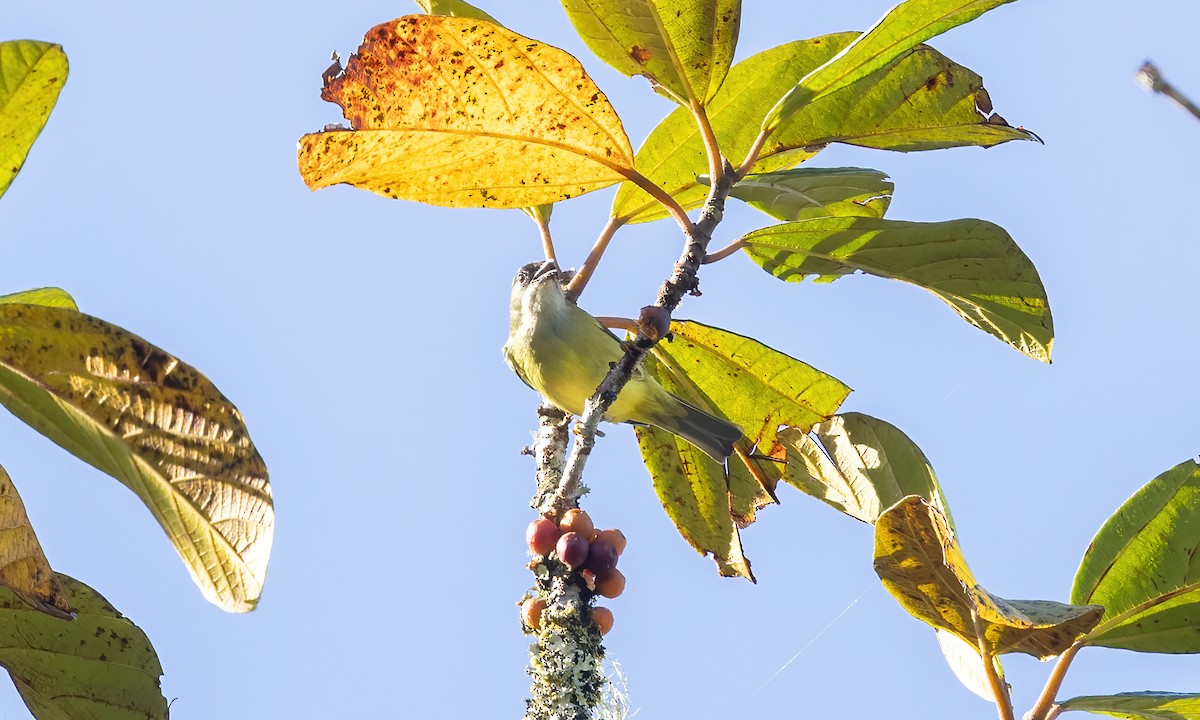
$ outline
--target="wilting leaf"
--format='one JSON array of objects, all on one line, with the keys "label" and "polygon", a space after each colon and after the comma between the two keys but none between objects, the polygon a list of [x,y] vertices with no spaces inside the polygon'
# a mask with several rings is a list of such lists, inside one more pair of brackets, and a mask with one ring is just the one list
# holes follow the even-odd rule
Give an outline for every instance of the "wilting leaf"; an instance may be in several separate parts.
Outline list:
[{"label": "wilting leaf", "polygon": [[[635,428],[640,450],[652,478],[655,490],[664,509],[686,541],[702,554],[711,554],[723,576],[739,576],[754,580],[749,561],[744,555],[738,530],[731,517],[728,492],[723,468],[691,444],[666,431],[649,426]],[[667,389],[676,390],[667,381]]]},{"label": "wilting leaf", "polygon": [[372,28],[342,74],[328,78],[321,97],[340,105],[353,130],[336,130],[306,135],[300,139],[299,168],[304,181],[314,189],[345,182],[386,196],[448,206],[521,208],[566,199],[619,182],[632,168],[632,150],[616,112],[575,59],[562,50],[529,39],[483,20],[415,14]]},{"label": "wilting leaf", "polygon": [[502,25],[494,17],[482,10],[462,0],[416,0],[417,5],[421,7],[423,11],[430,15],[464,17],[484,20],[497,25]]},{"label": "wilting leaf", "polygon": [[[760,153],[754,172],[768,172],[797,165],[833,141],[902,152],[972,145],[986,147],[1013,140],[1035,140],[1033,133],[1008,126],[989,116],[991,105],[979,75],[922,45],[851,86],[815,101],[794,115],[770,137]],[[855,33],[840,33],[784,45],[762,52],[734,65],[724,85],[708,105],[707,112],[724,155],[736,163],[746,156],[760,129],[746,118],[761,117],[799,79],[859,36]],[[636,168],[677,199],[687,209],[702,204],[707,188],[697,182],[697,176],[707,171],[706,152],[694,119],[688,109],[678,108],[655,128],[635,156]],[[636,185],[628,182],[621,185],[611,211],[613,217],[640,223],[666,216],[657,202]]]},{"label": "wilting leaf", "polygon": [[1045,290],[1033,264],[1002,228],[982,220],[966,219],[935,223],[922,223],[848,217],[816,219],[777,225],[753,231],[742,238],[749,256],[772,275],[790,282],[799,282],[810,275],[827,282],[858,270],[871,275],[900,280],[927,289],[972,324],[1035,359],[1049,363],[1054,329]]},{"label": "wilting leaf", "polygon": [[969,644],[980,646],[981,638],[990,654],[1018,652],[1044,659],[1060,654],[1099,621],[1103,608],[1096,606],[1075,606],[1051,601],[1007,600],[991,594],[976,582],[944,516],[920,496],[909,496],[881,514],[876,524],[874,568],[887,589],[910,614],[934,627],[953,633]]},{"label": "wilting leaf", "polygon": [[754,340],[693,321],[672,322],[673,340],[657,344],[644,368],[666,388],[703,409],[725,417],[743,428],[745,435],[736,445],[727,476],[722,467],[686,442],[659,430],[638,428],[642,453],[662,503],[685,538],[702,553],[712,553],[723,573],[751,577],[735,529],[753,522],[755,511],[771,500],[782,469],[782,450],[775,436],[781,424],[807,428],[833,414],[850,389],[834,378]]},{"label": "wilting leaf", "polygon": [[63,308],[0,304],[0,402],[18,417],[72,453],[127,485],[142,499],[165,530],[207,599],[229,611],[251,611],[259,598],[267,566],[273,534],[273,506],[265,465],[252,444],[238,410],[199,372],[137,336],[98,319]]},{"label": "wilting leaf", "polygon": [[799,110],[815,100],[864,78],[926,40],[972,20],[987,11],[1014,0],[908,0],[895,6],[870,29],[826,63],[804,76],[792,90],[788,92],[763,120],[763,129],[777,128]]},{"label": "wilting leaf", "polygon": [[70,618],[70,608],[60,583],[51,568],[33,529],[23,504],[7,472],[0,466],[0,584],[34,608],[59,618]]},{"label": "wilting leaf", "polygon": [[166,720],[169,708],[158,683],[163,670],[147,636],[135,625],[124,617],[93,589],[61,573],[56,578],[64,588],[77,617],[72,621],[50,617],[31,609],[6,590],[0,588],[0,665],[7,669],[31,712],[41,720]]},{"label": "wilting leaf", "polygon": [[1160,692],[1137,692],[1103,696],[1081,696],[1057,704],[1060,711],[1082,711],[1135,720],[1200,720],[1200,694],[1191,694]]},{"label": "wilting leaf", "polygon": [[881,171],[858,168],[797,168],[770,173],[750,174],[733,186],[730,195],[743,201],[770,216],[783,221],[793,221],[824,217],[860,216],[882,218],[891,202],[894,186]]},{"label": "wilting leaf", "polygon": [[[939,628],[935,631],[939,647],[948,666],[962,685],[976,695],[989,702],[995,703],[996,699],[991,686],[984,663],[988,661],[981,656],[977,646],[971,645],[955,634]],[[1003,673],[998,659],[993,657],[989,660],[995,663],[997,674],[1003,683]]]},{"label": "wilting leaf", "polygon": [[1088,548],[1075,577],[1071,596],[1074,603],[1095,603],[1105,606],[1104,620],[1084,639],[1087,644],[1158,653],[1200,653],[1200,568],[1194,563],[1200,548],[1200,466],[1192,459],[1176,466],[1152,480],[1125,502],[1099,531]]},{"label": "wilting leaf", "polygon": [[779,440],[787,450],[788,466],[783,479],[790,484],[856,519],[874,524],[882,511],[907,496],[917,495],[931,503],[953,527],[945,497],[930,464],[918,446],[896,427],[881,420],[859,413],[843,413],[815,426],[810,434],[791,427],[779,433]]},{"label": "wilting leaf", "polygon": [[25,304],[64,308],[72,310],[78,310],[76,303],[70,294],[59,288],[47,287],[22,291],[0,296],[0,304]]},{"label": "wilting leaf", "polygon": [[32,145],[46,123],[68,74],[67,58],[60,45],[30,40],[0,42],[0,197],[4,194],[23,164]]},{"label": "wilting leaf", "polygon": [[732,62],[740,22],[741,0],[563,0],[563,5],[581,38],[597,56],[626,76],[642,75],[648,78],[660,93],[687,107],[692,99],[703,105],[718,91]]}]

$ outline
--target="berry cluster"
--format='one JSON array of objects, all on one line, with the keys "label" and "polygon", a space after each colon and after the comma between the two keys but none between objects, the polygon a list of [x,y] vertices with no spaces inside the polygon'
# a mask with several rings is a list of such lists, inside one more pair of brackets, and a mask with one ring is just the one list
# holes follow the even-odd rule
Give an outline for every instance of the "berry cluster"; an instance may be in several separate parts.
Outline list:
[{"label": "berry cluster", "polygon": [[[617,529],[597,530],[586,512],[576,508],[567,511],[557,524],[546,518],[535,519],[527,528],[526,539],[532,554],[542,558],[555,558],[572,570],[579,571],[589,592],[608,598],[616,598],[625,590],[626,578],[616,567],[618,559],[625,549],[626,537]],[[546,607],[546,601],[539,597],[530,597],[522,603],[522,619],[526,627],[534,631],[540,627],[542,613]],[[594,607],[589,610],[589,617],[602,635],[612,629],[614,615],[608,608]]]}]

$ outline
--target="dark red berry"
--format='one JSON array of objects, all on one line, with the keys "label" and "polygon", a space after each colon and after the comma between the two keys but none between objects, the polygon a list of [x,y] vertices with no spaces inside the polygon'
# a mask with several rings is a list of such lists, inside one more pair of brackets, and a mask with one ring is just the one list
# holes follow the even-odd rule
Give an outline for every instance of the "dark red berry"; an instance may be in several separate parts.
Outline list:
[{"label": "dark red berry", "polygon": [[618,556],[615,546],[606,539],[598,539],[590,545],[585,567],[593,572],[599,577],[611,571],[616,567]]},{"label": "dark red berry", "polygon": [[560,537],[556,546],[556,551],[560,560],[569,567],[574,569],[582,566],[587,561],[589,554],[589,544],[582,534],[575,532],[567,532]]}]

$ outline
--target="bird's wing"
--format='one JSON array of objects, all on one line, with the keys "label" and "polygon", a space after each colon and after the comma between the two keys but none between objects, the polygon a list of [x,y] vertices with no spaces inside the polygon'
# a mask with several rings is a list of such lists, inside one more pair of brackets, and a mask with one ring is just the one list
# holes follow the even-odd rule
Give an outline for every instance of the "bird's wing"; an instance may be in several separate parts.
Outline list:
[{"label": "bird's wing", "polygon": [[511,352],[508,344],[506,343],[502,350],[506,362],[509,366],[522,382],[532,389],[536,390],[523,373],[520,364],[515,359]]}]

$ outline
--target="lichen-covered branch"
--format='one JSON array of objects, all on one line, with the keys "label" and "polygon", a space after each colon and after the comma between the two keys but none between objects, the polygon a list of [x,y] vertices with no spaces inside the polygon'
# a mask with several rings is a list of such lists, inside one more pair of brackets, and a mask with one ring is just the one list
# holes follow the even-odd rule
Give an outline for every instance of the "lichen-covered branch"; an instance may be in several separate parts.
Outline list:
[{"label": "lichen-covered branch", "polygon": [[568,440],[567,426],[571,416],[548,402],[542,402],[537,411],[539,421],[535,441],[528,452],[535,457],[537,467],[536,474],[537,491],[530,506],[539,509],[545,503],[551,502],[558,490],[564,469]]},{"label": "lichen-covered branch", "polygon": [[543,558],[532,567],[537,580],[533,592],[547,601],[536,634],[536,642],[530,647],[531,659],[528,671],[532,679],[525,720],[588,720],[601,700],[606,679],[602,671],[604,652],[599,631],[589,618],[590,599],[580,573],[553,559]]},{"label": "lichen-covered branch", "polygon": [[[605,681],[601,668],[604,652],[599,632],[589,619],[590,594],[580,572],[571,569],[557,559],[538,557],[531,566],[535,576],[535,584],[528,594],[545,602],[530,650],[531,697],[527,700],[526,720],[588,720],[593,708],[600,702]],[[538,408],[539,423],[536,440],[531,449],[537,463],[537,492],[531,504],[536,508],[554,498],[560,487],[567,447],[569,415],[547,402]],[[572,503],[578,499],[577,488]]]}]

